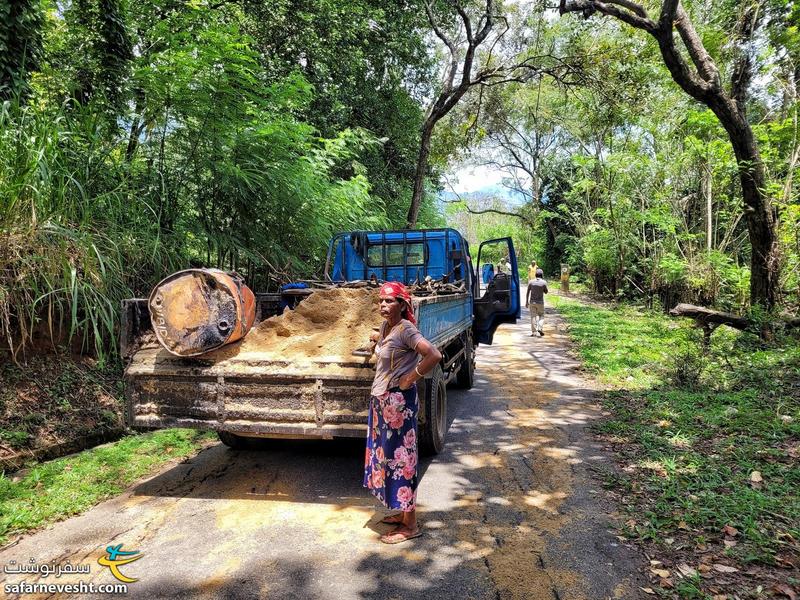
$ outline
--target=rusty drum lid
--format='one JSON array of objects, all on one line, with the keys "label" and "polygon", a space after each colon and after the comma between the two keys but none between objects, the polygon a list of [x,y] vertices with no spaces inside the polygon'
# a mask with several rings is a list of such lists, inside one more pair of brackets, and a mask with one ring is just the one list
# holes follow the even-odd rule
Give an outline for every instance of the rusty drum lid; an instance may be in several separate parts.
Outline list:
[{"label": "rusty drum lid", "polygon": [[237,308],[239,298],[233,294],[239,294],[234,283],[224,272],[210,269],[191,269],[176,273],[164,279],[154,288],[149,300],[149,308],[154,330],[158,339],[164,348],[177,356],[196,356],[210,351],[224,345],[239,327]]}]

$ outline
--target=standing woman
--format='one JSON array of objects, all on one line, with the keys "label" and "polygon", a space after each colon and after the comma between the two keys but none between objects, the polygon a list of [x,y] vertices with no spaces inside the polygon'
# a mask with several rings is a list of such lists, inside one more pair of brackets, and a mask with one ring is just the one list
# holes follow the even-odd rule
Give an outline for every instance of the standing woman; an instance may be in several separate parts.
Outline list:
[{"label": "standing woman", "polygon": [[386,518],[381,522],[398,525],[394,530],[380,537],[381,542],[392,544],[403,542],[421,535],[415,514],[418,479],[417,419],[418,405],[416,382],[439,363],[442,354],[425,339],[416,327],[409,292],[401,282],[387,282],[380,290],[380,313],[385,319],[376,338],[376,371],[371,393],[365,463],[364,485],[389,509],[401,511]]}]

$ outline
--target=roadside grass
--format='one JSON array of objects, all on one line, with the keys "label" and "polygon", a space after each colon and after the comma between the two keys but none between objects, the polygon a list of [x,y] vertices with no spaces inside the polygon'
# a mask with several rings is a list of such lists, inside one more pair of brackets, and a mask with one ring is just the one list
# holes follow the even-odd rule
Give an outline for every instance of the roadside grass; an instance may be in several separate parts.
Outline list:
[{"label": "roadside grass", "polygon": [[82,512],[103,500],[118,494],[138,479],[156,470],[169,461],[194,454],[212,437],[210,433],[184,429],[169,429],[138,435],[128,436],[116,442],[100,446],[75,455],[39,464],[15,477],[0,474],[0,544],[4,544],[13,535],[29,531]]},{"label": "roadside grass", "polygon": [[669,357],[669,353],[679,345],[686,345],[689,340],[689,328],[684,324],[669,321],[659,314],[642,312],[633,307],[620,304],[613,308],[587,304],[560,296],[548,295],[548,300],[569,320],[571,336],[577,341],[580,354],[586,368],[604,385],[629,388],[645,388],[658,383],[661,379],[661,369]]},{"label": "roadside grass", "polygon": [[771,584],[799,583],[800,551],[800,346],[796,338],[786,337],[766,346],[756,336],[722,327],[714,333],[708,356],[700,353],[700,336],[688,320],[673,321],[665,315],[624,305],[589,304],[572,298],[554,297],[552,303],[569,323],[569,331],[586,369],[605,385],[604,405],[611,415],[596,430],[616,451],[622,467],[619,472],[607,475],[607,486],[618,498],[627,511],[624,535],[654,544],[663,552],[695,570],[695,577],[680,576],[670,567],[670,578],[661,578],[662,589],[690,598],[737,590],[748,583]]}]

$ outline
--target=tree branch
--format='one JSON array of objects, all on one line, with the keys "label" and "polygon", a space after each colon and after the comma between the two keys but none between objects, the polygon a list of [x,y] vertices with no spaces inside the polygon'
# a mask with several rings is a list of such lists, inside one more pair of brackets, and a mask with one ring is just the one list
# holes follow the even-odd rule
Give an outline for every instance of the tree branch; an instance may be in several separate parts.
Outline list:
[{"label": "tree branch", "polygon": [[517,218],[521,220],[532,228],[536,225],[526,216],[516,213],[504,211],[497,209],[472,209],[462,197],[454,190],[450,181],[446,179],[448,186],[453,194],[456,196],[456,200],[445,200],[446,203],[460,203],[464,205],[465,210],[471,214],[485,214],[489,213],[498,214],[505,216],[509,216]]},{"label": "tree branch", "polygon": [[677,10],[677,15],[675,21],[675,26],[694,64],[702,78],[718,88],[720,85],[720,74],[713,60],[706,50],[688,15],[683,7],[679,6]]},{"label": "tree branch", "polygon": [[486,10],[481,20],[485,17],[485,21],[477,34],[472,37],[469,17],[460,5],[456,3],[456,8],[461,16],[467,30],[469,42],[463,61],[462,81],[459,87],[467,88],[475,84],[471,80],[471,73],[476,50],[479,45],[485,40],[494,25],[492,11],[493,0],[486,0]]},{"label": "tree branch", "polygon": [[497,209],[481,209],[483,210],[473,209],[462,200],[454,200],[446,201],[444,202],[452,203],[461,202],[464,206],[465,210],[471,214],[485,214],[489,213],[518,218],[519,219],[532,228],[536,225],[526,216],[516,213],[504,211]]},{"label": "tree branch", "polygon": [[676,48],[672,30],[658,30],[652,32],[658,42],[664,62],[670,72],[674,81],[688,94],[694,98],[704,102],[708,101],[709,93],[720,89],[691,71],[684,58]]},{"label": "tree branch", "polygon": [[673,24],[676,19],[679,4],[679,0],[664,0],[659,20],[659,28],[663,31],[667,31],[671,32],[673,28]]},{"label": "tree branch", "polygon": [[436,22],[432,11],[432,7],[430,3],[426,1],[425,6],[426,13],[430,24],[436,36],[440,38],[450,51],[452,56],[456,54],[455,44],[449,39],[439,27]]},{"label": "tree branch", "polygon": [[[618,0],[614,2],[601,2],[594,0],[560,0],[559,13],[563,14],[569,12],[582,12],[588,19],[596,10],[608,16],[612,16],[634,27],[647,31],[651,33],[657,29],[657,24],[648,17],[644,8],[626,0]],[[636,5],[635,9],[631,8]]]},{"label": "tree branch", "polygon": [[[740,56],[735,62],[733,71],[731,77],[731,96],[739,105],[741,109],[744,109],[747,90],[751,82],[753,73],[753,63],[751,55],[744,49],[740,49]],[[743,13],[737,25],[737,34],[745,44],[750,42],[754,33],[759,16],[759,8],[757,5],[743,8]]]},{"label": "tree branch", "polygon": [[463,7],[459,4],[455,3],[456,10],[461,18],[464,25],[467,41],[470,46],[473,42],[473,38],[470,18],[469,17]]},{"label": "tree branch", "polygon": [[524,216],[517,213],[503,211],[496,209],[488,209],[478,210],[470,208],[468,205],[464,204],[467,211],[471,214],[483,214],[490,213],[513,217],[517,218],[521,220],[532,228],[536,225],[530,219]]},{"label": "tree branch", "polygon": [[434,17],[431,4],[425,1],[425,9],[430,24],[436,36],[443,42],[450,52],[450,63],[443,77],[444,92],[448,93],[452,90],[455,77],[458,67],[458,55],[455,43],[447,37],[445,33],[438,27]]},{"label": "tree branch", "polygon": [[649,19],[649,15],[644,7],[632,1],[628,0],[606,0],[606,4],[615,4],[626,8],[637,15],[644,19]]}]

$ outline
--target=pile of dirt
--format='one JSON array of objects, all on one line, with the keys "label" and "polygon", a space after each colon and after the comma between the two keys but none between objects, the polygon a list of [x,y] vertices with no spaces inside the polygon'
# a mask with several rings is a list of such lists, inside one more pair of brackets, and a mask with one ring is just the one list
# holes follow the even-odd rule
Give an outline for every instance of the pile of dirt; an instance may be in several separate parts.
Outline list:
[{"label": "pile of dirt", "polygon": [[379,327],[382,320],[378,308],[378,290],[337,288],[317,291],[304,300],[293,310],[286,310],[282,314],[263,321],[246,336],[241,347],[241,352],[259,352],[267,359],[302,361],[331,360],[353,362],[352,350],[368,345],[370,336],[374,328]]}]

